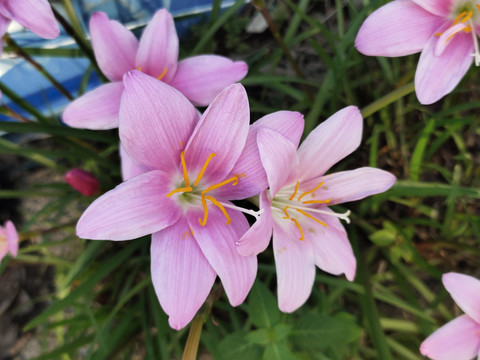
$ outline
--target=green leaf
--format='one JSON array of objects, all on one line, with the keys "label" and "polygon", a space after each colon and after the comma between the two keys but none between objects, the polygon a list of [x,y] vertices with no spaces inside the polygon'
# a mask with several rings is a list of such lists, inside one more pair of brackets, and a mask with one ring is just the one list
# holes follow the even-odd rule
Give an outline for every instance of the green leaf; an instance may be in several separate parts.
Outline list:
[{"label": "green leaf", "polygon": [[279,322],[280,318],[280,314],[275,297],[273,295],[264,284],[259,281],[256,281],[249,295],[249,313],[253,324],[259,328],[271,328]]},{"label": "green leaf", "polygon": [[263,360],[290,360],[294,357],[290,350],[288,346],[284,343],[270,343],[266,348],[263,358]]},{"label": "green leaf", "polygon": [[238,331],[227,336],[222,340],[219,346],[220,351],[223,355],[223,359],[228,360],[258,359],[261,357],[262,349],[260,346],[247,342],[245,336],[245,331]]},{"label": "green leaf", "polygon": [[390,245],[394,243],[396,238],[397,233],[389,229],[382,229],[375,232],[369,236],[369,239],[375,244],[379,246],[386,246]]}]

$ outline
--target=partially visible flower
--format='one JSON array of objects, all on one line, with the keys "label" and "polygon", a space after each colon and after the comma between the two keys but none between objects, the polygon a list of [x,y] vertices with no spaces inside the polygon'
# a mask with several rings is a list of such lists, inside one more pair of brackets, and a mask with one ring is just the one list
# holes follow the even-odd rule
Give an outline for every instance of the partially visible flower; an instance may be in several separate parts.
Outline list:
[{"label": "partially visible flower", "polygon": [[11,221],[7,220],[4,225],[5,226],[0,226],[0,262],[9,252],[11,256],[16,257],[18,252],[18,246],[19,238],[18,234],[14,225]]},{"label": "partially visible flower", "polygon": [[327,206],[358,200],[370,195],[386,191],[395,181],[395,177],[386,171],[367,167],[326,175],[325,172],[334,164],[355,150],[360,143],[362,131],[362,118],[358,109],[352,106],[339,111],[311,132],[297,151],[298,144],[293,143],[282,135],[268,129],[259,130],[257,139],[261,160],[266,172],[270,189],[260,194],[260,209],[264,210],[259,219],[237,244],[237,249],[241,255],[256,255],[267,247],[273,230],[273,246],[277,275],[279,308],[285,312],[292,312],[302,305],[310,295],[315,275],[315,265],[327,272],[334,274],[344,273],[351,282],[355,275],[356,261],[345,230],[339,219],[349,222],[348,213],[342,214],[335,213]]},{"label": "partially visible flower", "polygon": [[82,194],[86,196],[91,196],[98,193],[100,185],[97,179],[89,172],[79,168],[75,168],[68,171],[65,175],[65,179],[68,184],[73,188]]},{"label": "partially visible flower", "polygon": [[466,313],[454,319],[438,329],[427,338],[420,346],[420,350],[423,355],[435,360],[470,360],[479,356],[480,350],[480,281],[473,277],[458,273],[450,272],[442,276],[442,281],[446,289],[460,308]]},{"label": "partially visible flower", "polygon": [[118,115],[120,103],[120,98],[124,88],[122,81],[123,75],[130,70],[137,69],[174,87],[196,105],[206,106],[227,86],[240,80],[245,76],[249,67],[242,61],[235,62],[222,56],[208,55],[194,56],[178,62],[179,42],[172,16],[167,10],[161,9],[154,16],[145,29],[139,43],[132,33],[117,21],[110,20],[105,13],[98,12],[93,15],[90,21],[90,31],[94,52],[100,68],[107,77],[112,82],[101,86],[77,99],[66,108],[63,114],[63,121],[70,126],[80,128],[97,129],[109,129],[118,127]]},{"label": "partially visible flower", "polygon": [[24,27],[30,30],[40,37],[47,39],[52,39],[58,37],[60,32],[58,25],[49,3],[47,0],[0,0],[0,37],[2,37],[6,32],[11,20],[14,20]]},{"label": "partially visible flower", "polygon": [[430,104],[437,101],[455,88],[468,70],[474,59],[476,66],[480,66],[480,55],[477,34],[480,34],[480,2],[475,0],[395,0],[378,9],[367,18],[360,29],[354,44],[360,52],[366,55],[395,57],[413,54],[422,51],[415,75],[415,88],[418,99],[423,104]]},{"label": "partially visible flower", "polygon": [[193,317],[208,295],[218,274],[231,304],[235,306],[243,302],[253,283],[257,267],[256,257],[238,255],[235,244],[250,226],[242,212],[257,216],[255,212],[235,206],[231,201],[252,196],[267,188],[267,180],[261,164],[256,143],[256,133],[262,129],[272,129],[294,141],[299,140],[298,122],[301,118],[298,113],[281,112],[265,116],[256,127],[249,125],[249,109],[247,96],[242,84],[230,85],[218,95],[200,118],[194,106],[178,90],[138,71],[131,71],[124,78],[125,89],[120,108],[120,125],[119,129],[124,167],[124,175],[127,180],[92,203],[79,220],[77,227],[78,237],[94,239],[126,240],[152,234],[151,253],[152,280],[161,305],[169,317],[169,324],[176,329],[184,327]]}]

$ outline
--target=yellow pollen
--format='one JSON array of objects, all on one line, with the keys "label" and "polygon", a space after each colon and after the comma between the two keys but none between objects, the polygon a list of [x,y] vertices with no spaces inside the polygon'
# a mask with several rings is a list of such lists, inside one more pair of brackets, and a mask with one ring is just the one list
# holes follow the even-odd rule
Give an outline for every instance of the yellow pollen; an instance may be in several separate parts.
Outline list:
[{"label": "yellow pollen", "polygon": [[330,203],[331,201],[331,199],[328,199],[324,200],[311,200],[301,202],[304,204],[315,204],[326,203]]},{"label": "yellow pollen", "polygon": [[453,26],[457,24],[467,13],[468,12],[464,11],[458,15],[451,26]]},{"label": "yellow pollen", "polygon": [[286,216],[282,218],[286,219],[289,219],[290,217],[287,211],[287,209],[291,206],[286,206],[283,210]]},{"label": "yellow pollen", "polygon": [[289,200],[293,200],[295,196],[297,193],[299,186],[300,182],[298,181],[297,180],[296,186],[294,192],[289,199]]},{"label": "yellow pollen", "polygon": [[298,212],[303,215],[309,218],[326,227],[328,227],[329,226],[325,223],[317,219],[304,211],[300,210],[301,209],[296,209],[297,211]]},{"label": "yellow pollen", "polygon": [[301,200],[304,196],[312,193],[319,189],[324,183],[325,182],[321,182],[321,183],[317,185],[314,189],[304,192],[298,199],[298,201],[302,201]]},{"label": "yellow pollen", "polygon": [[165,67],[163,71],[157,78],[159,80],[160,80],[164,77],[168,70],[169,69]]},{"label": "yellow pollen", "polygon": [[181,160],[183,173],[184,179],[187,188],[188,187],[190,186],[189,181],[189,179],[186,165],[185,160],[185,151],[182,151],[181,154]]},{"label": "yellow pollen", "polygon": [[[202,191],[201,195],[202,205],[202,206],[204,210],[204,218],[203,220],[199,219],[200,224],[205,227],[208,216],[208,209],[206,201],[206,197],[205,194],[210,191],[214,190],[230,183],[234,186],[238,184],[238,182],[239,178],[237,174],[235,176],[220,183],[213,185]],[[227,224],[231,223],[230,222],[230,218],[226,214],[226,212],[223,213],[227,218]],[[226,210],[224,208],[223,211],[224,211]]]},{"label": "yellow pollen", "polygon": [[137,69],[138,71],[142,71],[142,67],[138,67]]},{"label": "yellow pollen", "polygon": [[[469,9],[468,14],[465,10],[457,16],[450,27],[449,28],[453,27],[459,23],[465,23],[471,19],[473,15],[473,11]],[[466,33],[468,33],[472,30],[472,26],[469,25],[464,28],[455,32],[446,39],[447,42],[457,34],[458,32],[463,31]],[[437,32],[439,33],[435,33],[435,36],[439,37],[444,33],[442,32]],[[477,9],[480,11],[480,5],[476,4]]]},{"label": "yellow pollen", "polygon": [[295,218],[291,218],[291,219],[295,224],[299,230],[300,231],[301,237],[300,236],[299,240],[302,241],[306,238],[304,238],[304,234],[302,229],[300,225],[296,219]]},{"label": "yellow pollen", "polygon": [[461,23],[464,23],[468,21],[473,15],[473,11],[470,10],[466,16],[462,21],[461,19]]},{"label": "yellow pollen", "polygon": [[172,191],[166,195],[167,198],[171,196],[176,193],[181,192],[189,192],[193,191],[193,188],[189,186],[188,187],[180,188],[176,189]]},{"label": "yellow pollen", "polygon": [[203,166],[194,183],[194,186],[197,186],[200,181],[201,180],[208,165],[210,161],[216,155],[215,153],[211,153],[208,157]]},{"label": "yellow pollen", "polygon": [[228,214],[222,204],[212,197],[210,196],[206,196],[206,199],[210,200],[211,202],[221,210],[223,214],[226,218],[227,220],[226,225],[229,225],[231,222],[231,220]]}]

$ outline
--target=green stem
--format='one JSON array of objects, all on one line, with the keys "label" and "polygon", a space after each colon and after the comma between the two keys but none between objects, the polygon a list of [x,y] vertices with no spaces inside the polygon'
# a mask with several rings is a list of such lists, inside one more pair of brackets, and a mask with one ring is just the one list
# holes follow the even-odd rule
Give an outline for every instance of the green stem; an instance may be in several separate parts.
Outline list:
[{"label": "green stem", "polygon": [[0,82],[0,91],[6,96],[18,105],[35,117],[42,123],[48,122],[48,119],[32,105],[21,97],[15,92],[6,85]]},{"label": "green stem", "polygon": [[5,114],[21,122],[30,123],[31,123],[34,121],[23,116],[10,107],[4,104],[0,106],[0,109],[4,111]]},{"label": "green stem", "polygon": [[65,224],[59,225],[48,229],[35,231],[21,233],[19,236],[19,240],[20,242],[31,238],[34,237],[51,233],[67,228],[76,226],[76,222],[71,222]]},{"label": "green stem", "polygon": [[371,115],[392,103],[401,98],[415,91],[414,82],[411,82],[401,87],[396,89],[388,94],[368,105],[361,110],[362,116],[365,118]]}]

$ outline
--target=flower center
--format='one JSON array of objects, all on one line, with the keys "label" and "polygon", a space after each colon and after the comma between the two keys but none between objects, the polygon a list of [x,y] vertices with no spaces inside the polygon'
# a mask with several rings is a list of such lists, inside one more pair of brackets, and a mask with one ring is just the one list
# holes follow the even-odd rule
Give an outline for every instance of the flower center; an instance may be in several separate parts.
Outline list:
[{"label": "flower center", "polygon": [[304,232],[297,218],[292,216],[289,211],[294,210],[299,214],[318,223],[323,226],[328,227],[326,223],[312,215],[311,213],[332,216],[342,219],[348,223],[350,223],[350,219],[348,217],[350,214],[350,210],[342,214],[336,213],[332,211],[327,211],[313,207],[316,204],[329,204],[332,199],[316,200],[301,200],[307,195],[312,194],[323,186],[325,182],[321,182],[312,189],[304,192],[297,196],[300,184],[298,180],[292,194],[287,200],[285,195],[276,196],[272,201],[272,205],[274,209],[281,211],[285,215],[282,218],[293,222],[300,232],[300,236],[299,240],[303,241],[305,239]]},{"label": "flower center", "polygon": [[[195,198],[200,198],[203,210],[204,210],[204,217],[199,219],[200,225],[205,226],[208,218],[208,211],[207,200],[219,208],[227,220],[226,225],[230,224],[231,220],[225,208],[229,208],[247,213],[258,218],[260,212],[256,212],[252,210],[244,209],[231,204],[220,202],[212,196],[206,195],[211,191],[218,189],[228,184],[232,184],[232,186],[237,186],[239,179],[243,176],[237,174],[230,178],[219,183],[207,187],[203,189],[199,189],[195,191],[203,176],[211,160],[216,154],[211,152],[197,176],[193,185],[191,187],[186,164],[184,150],[181,153],[181,160],[184,183],[185,186],[182,186],[173,190],[166,195],[167,198],[177,193],[191,193],[191,196]],[[198,190],[201,193],[198,196]]]}]

